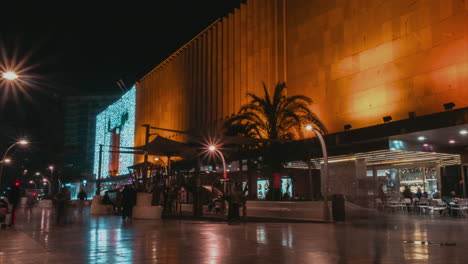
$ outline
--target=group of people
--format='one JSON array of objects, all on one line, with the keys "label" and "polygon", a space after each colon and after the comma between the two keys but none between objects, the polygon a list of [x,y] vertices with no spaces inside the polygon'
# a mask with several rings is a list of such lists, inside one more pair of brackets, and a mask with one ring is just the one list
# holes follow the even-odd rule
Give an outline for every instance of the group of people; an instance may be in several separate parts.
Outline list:
[{"label": "group of people", "polygon": [[133,186],[129,184],[124,186],[123,191],[117,191],[116,198],[113,202],[109,195],[109,191],[106,191],[104,195],[102,200],[102,204],[107,205],[113,205],[113,211],[118,214],[121,214],[123,220],[128,220],[132,219],[133,215],[133,208],[136,204],[137,193]]}]

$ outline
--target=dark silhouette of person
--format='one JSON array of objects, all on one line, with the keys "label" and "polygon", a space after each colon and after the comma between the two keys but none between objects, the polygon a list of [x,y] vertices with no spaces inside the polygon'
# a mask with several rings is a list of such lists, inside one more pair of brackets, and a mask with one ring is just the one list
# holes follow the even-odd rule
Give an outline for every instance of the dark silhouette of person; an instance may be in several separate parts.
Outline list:
[{"label": "dark silhouette of person", "polygon": [[130,186],[132,185],[126,185],[123,191],[122,192],[122,219],[124,220],[128,219],[132,219],[133,207],[136,203],[136,191]]},{"label": "dark silhouette of person", "polygon": [[8,197],[9,202],[12,204],[12,208],[11,212],[12,216],[12,220],[10,224],[10,225],[14,225],[16,222],[16,210],[20,201],[21,194],[20,185],[21,185],[20,182],[16,181],[15,181],[13,185],[11,187]]},{"label": "dark silhouette of person", "polygon": [[66,205],[68,198],[68,193],[66,188],[62,188],[60,192],[55,196],[56,208],[56,224],[60,224],[62,219],[65,218],[66,209]]}]

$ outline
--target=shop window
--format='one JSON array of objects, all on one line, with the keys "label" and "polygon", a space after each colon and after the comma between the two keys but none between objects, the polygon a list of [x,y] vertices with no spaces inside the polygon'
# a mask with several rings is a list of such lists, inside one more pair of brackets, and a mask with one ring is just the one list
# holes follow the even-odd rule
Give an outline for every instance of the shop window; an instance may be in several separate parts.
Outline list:
[{"label": "shop window", "polygon": [[269,184],[268,180],[257,180],[257,197],[259,200],[263,200],[266,199],[266,195],[269,189]]},{"label": "shop window", "polygon": [[289,199],[293,197],[292,186],[292,182],[291,178],[282,178],[281,181],[281,195],[283,199]]}]

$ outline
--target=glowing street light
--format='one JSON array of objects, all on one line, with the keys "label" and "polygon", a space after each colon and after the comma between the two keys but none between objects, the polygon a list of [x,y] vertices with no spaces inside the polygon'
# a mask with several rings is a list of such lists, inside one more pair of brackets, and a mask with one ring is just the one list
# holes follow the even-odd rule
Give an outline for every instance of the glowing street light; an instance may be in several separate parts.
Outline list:
[{"label": "glowing street light", "polygon": [[225,159],[221,151],[218,150],[215,145],[210,145],[208,148],[209,151],[215,153],[217,153],[221,158],[223,166],[223,178],[226,179],[227,179],[227,174],[225,162]]},{"label": "glowing street light", "polygon": [[11,71],[6,71],[8,72],[4,72],[2,75],[3,78],[9,80],[14,80],[18,78],[19,77],[16,73]]},{"label": "glowing street light", "polygon": [[[0,168],[0,188],[1,186],[1,182],[2,178],[3,170],[4,163],[8,163],[12,161],[9,159],[7,159],[7,155],[10,150],[15,146],[19,144],[20,145],[24,145],[22,146],[29,144],[28,140],[22,139],[18,141],[9,146],[3,156]],[[3,75],[4,79],[5,77],[5,72]]]}]

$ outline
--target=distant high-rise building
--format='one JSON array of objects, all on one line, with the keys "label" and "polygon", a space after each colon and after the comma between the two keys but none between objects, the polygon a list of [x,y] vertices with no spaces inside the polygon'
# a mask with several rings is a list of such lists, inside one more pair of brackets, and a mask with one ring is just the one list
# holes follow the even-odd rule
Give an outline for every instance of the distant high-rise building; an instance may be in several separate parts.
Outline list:
[{"label": "distant high-rise building", "polygon": [[69,96],[64,99],[64,145],[65,149],[63,159],[65,167],[73,169],[82,173],[92,173],[93,169],[94,142],[95,138],[96,115],[103,111],[107,106],[119,98],[118,95],[92,95],[88,96]]}]

